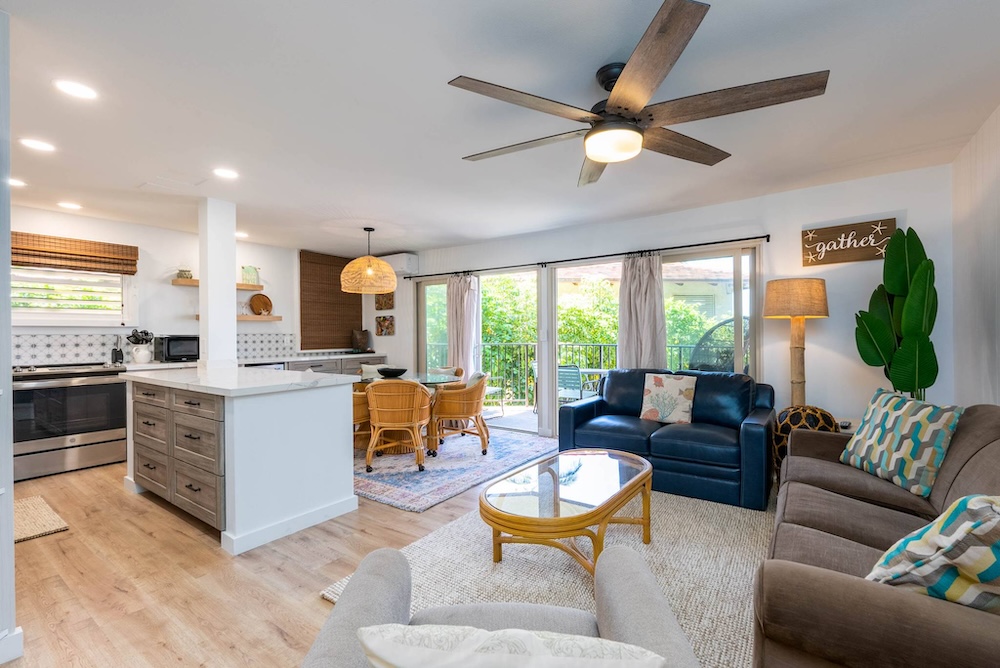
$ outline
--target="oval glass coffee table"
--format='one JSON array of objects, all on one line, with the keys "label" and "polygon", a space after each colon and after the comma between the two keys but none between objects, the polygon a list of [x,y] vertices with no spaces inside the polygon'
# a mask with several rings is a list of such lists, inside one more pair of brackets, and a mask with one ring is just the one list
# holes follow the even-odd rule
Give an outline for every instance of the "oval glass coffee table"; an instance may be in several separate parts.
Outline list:
[{"label": "oval glass coffee table", "polygon": [[[640,456],[618,451],[577,449],[564,451],[511,472],[488,487],[480,496],[480,515],[493,530],[493,562],[502,561],[502,543],[530,543],[548,545],[563,550],[575,559],[591,574],[602,550],[607,526],[612,523],[639,524],[643,529],[643,543],[650,543],[651,464]],[[624,506],[638,495],[642,497],[642,517],[616,517]],[[575,538],[586,536],[593,544],[593,559],[579,549]]]}]

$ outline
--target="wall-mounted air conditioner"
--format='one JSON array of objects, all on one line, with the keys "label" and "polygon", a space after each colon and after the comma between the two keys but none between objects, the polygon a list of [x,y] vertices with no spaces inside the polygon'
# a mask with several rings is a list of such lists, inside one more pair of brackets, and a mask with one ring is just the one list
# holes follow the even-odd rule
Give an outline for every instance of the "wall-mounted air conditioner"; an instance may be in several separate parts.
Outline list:
[{"label": "wall-mounted air conditioner", "polygon": [[418,256],[413,253],[398,253],[396,254],[380,257],[390,265],[398,276],[412,276],[418,274]]}]

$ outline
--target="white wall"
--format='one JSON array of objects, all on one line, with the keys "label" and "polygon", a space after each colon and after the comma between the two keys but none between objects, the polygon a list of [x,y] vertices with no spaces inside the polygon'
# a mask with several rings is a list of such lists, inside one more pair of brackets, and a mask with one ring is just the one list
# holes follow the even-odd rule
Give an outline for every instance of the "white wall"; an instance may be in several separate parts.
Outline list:
[{"label": "white wall", "polygon": [[[20,628],[16,627],[13,521],[13,471],[12,424],[12,404],[11,375],[4,373],[0,380],[0,439],[0,663],[17,658],[23,654],[23,635]],[[10,190],[7,180],[10,176],[9,45],[9,15],[0,10],[0,237],[10,239]],[[11,367],[10,301],[0,305],[0,370]],[[0,246],[0,266],[10,266],[10,243]],[[10,294],[10,273],[3,272],[0,282],[0,293]]]},{"label": "white wall", "polygon": [[[378,353],[386,355],[388,364],[416,371],[416,340],[415,336],[416,316],[416,287],[413,281],[398,277],[393,310],[374,311],[374,295],[363,295],[363,326],[372,333],[373,346]],[[392,315],[395,319],[396,334],[392,336],[375,336],[375,316]]]},{"label": "white wall", "polygon": [[[138,290],[138,329],[147,329],[157,334],[197,334],[198,289],[173,286],[169,283],[181,265],[186,265],[198,276],[198,236],[193,233],[16,206],[12,210],[12,228],[18,231],[139,246],[138,272],[135,278]],[[281,322],[242,322],[238,324],[238,333],[298,333],[297,251],[238,241],[236,254],[237,264],[233,269],[233,284],[240,279],[240,265],[259,266],[264,292],[272,301],[275,314],[284,317]],[[129,332],[132,328],[59,328],[17,327],[15,333],[42,333]],[[253,293],[241,292],[234,299],[247,300]]]},{"label": "white wall", "polygon": [[[432,250],[420,253],[420,273],[425,274],[537,262],[771,234],[771,242],[763,246],[763,280],[801,275],[827,279],[831,318],[807,323],[806,344],[807,400],[843,418],[859,419],[874,389],[888,384],[880,369],[864,366],[857,353],[854,340],[854,312],[866,307],[872,290],[881,282],[881,263],[873,261],[808,268],[801,267],[800,230],[895,216],[898,226],[916,228],[935,262],[940,300],[938,320],[932,337],[938,354],[941,370],[937,383],[928,392],[928,401],[954,402],[952,290],[951,166],[939,166],[781,193],[729,203],[629,221],[591,225],[507,238],[470,246]],[[789,323],[781,319],[763,322],[761,380],[775,385],[779,407],[790,403],[788,346]],[[408,328],[411,341],[399,345],[412,347],[413,327]]]},{"label": "white wall", "polygon": [[965,147],[953,164],[953,177],[955,285],[954,297],[956,394],[958,402],[964,405],[979,403],[1000,403],[1000,277],[1000,133],[1000,108],[998,108]]}]

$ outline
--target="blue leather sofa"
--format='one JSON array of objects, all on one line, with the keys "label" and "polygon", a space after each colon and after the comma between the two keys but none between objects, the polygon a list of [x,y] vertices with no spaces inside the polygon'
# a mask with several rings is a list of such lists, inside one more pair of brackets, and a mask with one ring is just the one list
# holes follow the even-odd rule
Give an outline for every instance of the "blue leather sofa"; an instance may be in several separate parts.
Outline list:
[{"label": "blue leather sofa", "polygon": [[[592,448],[621,450],[641,455],[651,462],[653,469],[652,488],[656,490],[761,510],[766,509],[772,482],[771,441],[775,417],[773,387],[756,383],[750,376],[735,373],[687,371],[672,372],[659,369],[614,369],[602,380],[599,395],[561,406],[559,413],[559,449]],[[639,417],[646,373],[674,373],[697,377],[690,424],[665,424]]]}]

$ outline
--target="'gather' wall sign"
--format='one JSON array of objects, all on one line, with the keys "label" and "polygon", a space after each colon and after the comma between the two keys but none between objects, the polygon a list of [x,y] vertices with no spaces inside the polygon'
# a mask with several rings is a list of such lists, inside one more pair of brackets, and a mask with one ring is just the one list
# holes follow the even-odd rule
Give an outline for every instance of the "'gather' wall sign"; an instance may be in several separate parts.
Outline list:
[{"label": "'gather' wall sign", "polygon": [[802,230],[802,266],[883,259],[887,243],[896,229],[896,218],[892,218],[821,228]]}]

